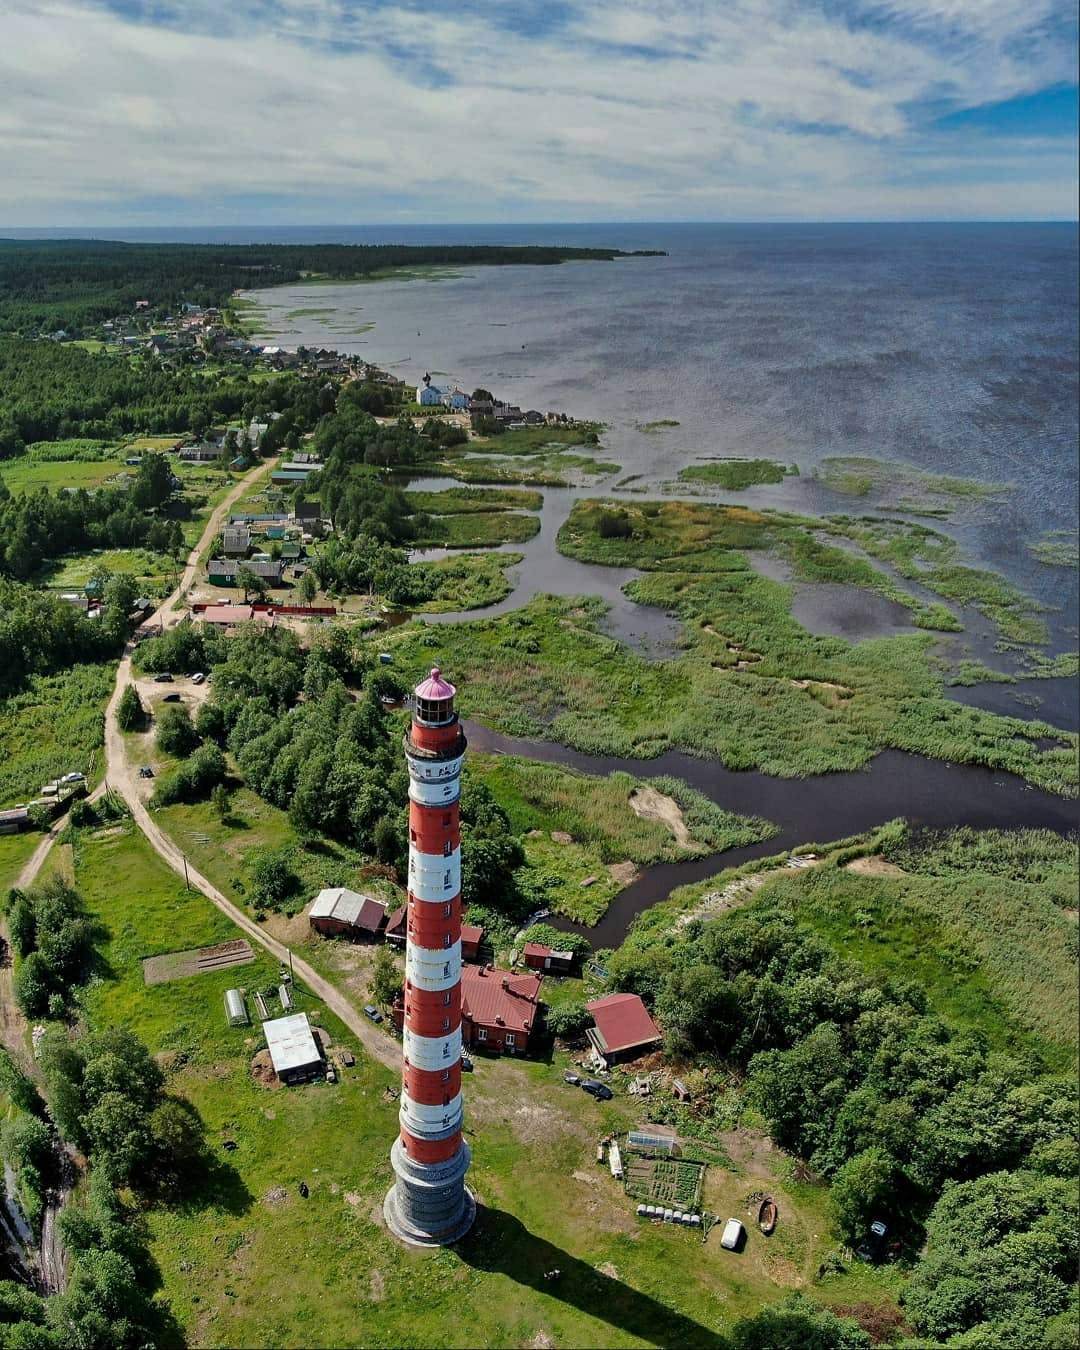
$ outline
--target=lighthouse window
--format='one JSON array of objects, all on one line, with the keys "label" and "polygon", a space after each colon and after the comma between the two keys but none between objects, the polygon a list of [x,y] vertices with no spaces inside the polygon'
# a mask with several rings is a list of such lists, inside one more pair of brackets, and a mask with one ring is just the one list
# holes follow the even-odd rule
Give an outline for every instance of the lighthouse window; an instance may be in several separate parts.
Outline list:
[{"label": "lighthouse window", "polygon": [[452,842],[448,839],[444,841],[443,850],[444,856],[450,856],[453,850]]},{"label": "lighthouse window", "polygon": [[410,829],[410,837],[411,841],[415,843],[417,839],[417,835],[416,830]]},{"label": "lighthouse window", "polygon": [[450,933],[446,933],[443,940],[444,944],[444,947],[449,948],[452,944],[451,935]]},{"label": "lighthouse window", "polygon": [[443,1018],[443,1031],[449,1030],[450,1026],[450,1020],[447,1018]]},{"label": "lighthouse window", "polygon": [[448,990],[443,993],[443,1000],[444,1006],[448,1006],[451,1002],[451,992]]},{"label": "lighthouse window", "polygon": [[444,917],[447,918],[451,917],[452,911],[452,903],[444,905]]},{"label": "lighthouse window", "polygon": [[451,824],[451,815],[447,812],[443,817],[443,826],[448,828]]},{"label": "lighthouse window", "polygon": [[447,869],[444,873],[443,889],[448,889],[451,885],[451,871]]},{"label": "lighthouse window", "polygon": [[448,1082],[450,1077],[450,1069],[443,1069],[441,1076],[441,1081]]}]

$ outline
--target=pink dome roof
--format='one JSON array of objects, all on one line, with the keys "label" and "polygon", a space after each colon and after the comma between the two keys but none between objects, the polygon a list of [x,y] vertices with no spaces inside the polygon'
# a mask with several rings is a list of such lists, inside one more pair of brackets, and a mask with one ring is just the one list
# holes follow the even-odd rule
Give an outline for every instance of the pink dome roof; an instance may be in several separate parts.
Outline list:
[{"label": "pink dome roof", "polygon": [[455,686],[442,678],[440,668],[433,667],[429,678],[418,685],[414,691],[417,698],[431,701],[452,699],[456,692]]}]

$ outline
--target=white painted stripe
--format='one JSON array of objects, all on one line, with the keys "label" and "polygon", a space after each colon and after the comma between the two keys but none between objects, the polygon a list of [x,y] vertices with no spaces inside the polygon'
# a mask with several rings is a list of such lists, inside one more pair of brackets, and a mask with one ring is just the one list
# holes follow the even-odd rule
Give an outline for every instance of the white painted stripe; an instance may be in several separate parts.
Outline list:
[{"label": "white painted stripe", "polygon": [[447,760],[428,760],[406,754],[411,779],[426,782],[444,781],[459,777],[462,771],[464,755],[459,755]]},{"label": "white painted stripe", "polygon": [[429,783],[411,779],[409,792],[410,798],[420,804],[431,806],[449,806],[458,801],[460,793],[460,780],[456,778],[449,781]]},{"label": "white painted stripe", "polygon": [[414,1101],[406,1092],[402,1091],[400,1100],[401,1104],[400,1110],[402,1123],[412,1132],[421,1132],[426,1125],[441,1130],[459,1122],[463,1112],[463,1098],[460,1090],[445,1106],[441,1104],[429,1105]]},{"label": "white painted stripe", "polygon": [[403,1051],[405,1059],[411,1064],[421,1069],[439,1070],[453,1066],[461,1057],[461,1034],[460,1027],[442,1037],[424,1037],[413,1032],[406,1026],[403,1035]]},{"label": "white painted stripe", "polygon": [[429,992],[441,992],[458,984],[461,977],[461,945],[459,941],[450,948],[436,952],[407,943],[406,952],[406,974],[411,983],[419,989]]},{"label": "white painted stripe", "polygon": [[[461,865],[460,852],[456,850],[448,857],[433,857],[410,852],[408,874],[408,890],[424,901],[449,901],[461,891]],[[424,866],[429,862],[435,865]]]}]

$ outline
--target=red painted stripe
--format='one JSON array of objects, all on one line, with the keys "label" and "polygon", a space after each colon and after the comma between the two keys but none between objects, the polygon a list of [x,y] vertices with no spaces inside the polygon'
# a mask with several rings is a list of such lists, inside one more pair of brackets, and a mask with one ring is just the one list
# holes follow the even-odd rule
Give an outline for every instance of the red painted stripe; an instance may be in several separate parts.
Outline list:
[{"label": "red painted stripe", "polygon": [[416,1162],[424,1164],[435,1164],[448,1161],[454,1157],[461,1145],[462,1136],[460,1131],[442,1141],[429,1141],[417,1139],[406,1130],[402,1129],[400,1135],[403,1146],[407,1155]]},{"label": "red painted stripe", "polygon": [[413,1101],[426,1105],[442,1105],[455,1097],[461,1089],[462,1076],[459,1062],[448,1070],[424,1070],[412,1065],[406,1066],[403,1075],[403,1085],[406,1092]]}]

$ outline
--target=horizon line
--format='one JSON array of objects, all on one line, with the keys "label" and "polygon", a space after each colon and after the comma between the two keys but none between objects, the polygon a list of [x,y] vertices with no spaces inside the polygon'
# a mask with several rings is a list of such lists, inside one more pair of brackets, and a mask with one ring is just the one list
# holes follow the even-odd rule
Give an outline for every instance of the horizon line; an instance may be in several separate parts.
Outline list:
[{"label": "horizon line", "polygon": [[799,218],[662,219],[550,220],[496,221],[491,220],[455,221],[298,222],[278,223],[243,222],[238,223],[208,222],[182,224],[112,223],[108,225],[84,225],[69,223],[61,225],[0,225],[0,238],[8,232],[77,230],[82,231],[256,229],[287,230],[316,229],[444,229],[560,227],[741,226],[750,225],[819,226],[866,225],[912,226],[917,225],[982,225],[993,224],[1040,225],[1045,224],[1080,225],[1080,217],[930,217],[886,218],[856,217],[839,219]]}]

